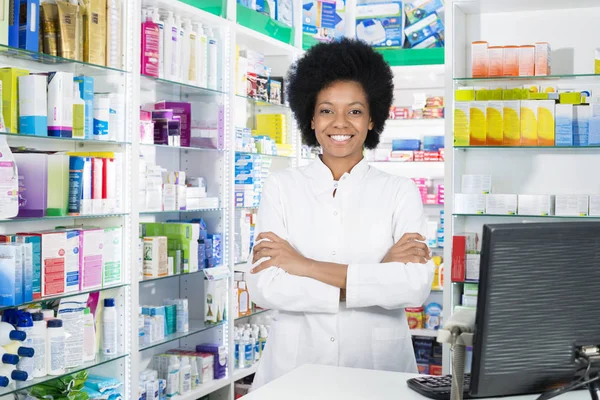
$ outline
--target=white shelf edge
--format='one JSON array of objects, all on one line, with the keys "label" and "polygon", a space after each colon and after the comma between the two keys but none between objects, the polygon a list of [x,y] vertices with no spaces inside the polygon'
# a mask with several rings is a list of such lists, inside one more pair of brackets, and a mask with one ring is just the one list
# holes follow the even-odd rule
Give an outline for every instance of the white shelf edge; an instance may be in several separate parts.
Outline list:
[{"label": "white shelf edge", "polygon": [[438,331],[429,329],[411,329],[410,332],[411,332],[411,336],[427,337],[431,337],[433,338],[437,337],[438,333]]},{"label": "white shelf edge", "polygon": [[[267,46],[261,50],[266,50],[270,47],[276,48],[286,53],[286,55],[292,55],[300,53],[301,49],[291,45],[282,42],[278,40],[262,34],[258,32],[239,24],[235,24],[236,33],[245,37],[262,42]],[[237,40],[238,44],[241,41]]]},{"label": "white shelf edge", "polygon": [[257,372],[259,363],[255,362],[250,368],[240,369],[236,369],[234,373],[233,374],[233,382],[235,382],[244,378]]},{"label": "white shelf edge", "polygon": [[233,383],[230,377],[225,378],[211,381],[211,382],[206,384],[202,384],[194,390],[182,395],[179,395],[173,398],[173,400],[194,400],[199,399],[214,392],[223,388]]}]

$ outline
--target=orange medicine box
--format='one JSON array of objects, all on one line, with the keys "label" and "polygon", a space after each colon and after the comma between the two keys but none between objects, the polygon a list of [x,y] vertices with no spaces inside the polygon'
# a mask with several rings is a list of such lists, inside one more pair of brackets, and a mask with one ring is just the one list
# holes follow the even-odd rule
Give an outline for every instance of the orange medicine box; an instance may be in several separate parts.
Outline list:
[{"label": "orange medicine box", "polygon": [[504,76],[518,76],[519,72],[519,46],[505,46],[503,54],[503,72]]},{"label": "orange medicine box", "polygon": [[503,76],[503,60],[504,48],[501,46],[490,46],[488,51],[489,63],[489,77],[498,77]]},{"label": "orange medicine box", "polygon": [[546,76],[551,75],[551,48],[549,43],[545,42],[536,42],[535,45],[535,76]]},{"label": "orange medicine box", "polygon": [[477,41],[472,43],[472,51],[471,55],[472,67],[472,77],[488,77],[489,69],[489,64],[488,43],[484,41]]},{"label": "orange medicine box", "polygon": [[534,76],[535,58],[535,46],[531,45],[525,45],[519,47],[519,76]]}]

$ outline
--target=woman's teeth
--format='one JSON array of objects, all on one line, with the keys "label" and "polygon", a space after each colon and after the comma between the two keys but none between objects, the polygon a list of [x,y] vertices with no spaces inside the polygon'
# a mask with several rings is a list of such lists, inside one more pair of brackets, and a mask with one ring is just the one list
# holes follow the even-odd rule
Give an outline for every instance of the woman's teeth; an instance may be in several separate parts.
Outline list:
[{"label": "woman's teeth", "polygon": [[352,137],[349,135],[331,135],[333,136],[329,136],[335,141],[342,142],[350,139]]}]

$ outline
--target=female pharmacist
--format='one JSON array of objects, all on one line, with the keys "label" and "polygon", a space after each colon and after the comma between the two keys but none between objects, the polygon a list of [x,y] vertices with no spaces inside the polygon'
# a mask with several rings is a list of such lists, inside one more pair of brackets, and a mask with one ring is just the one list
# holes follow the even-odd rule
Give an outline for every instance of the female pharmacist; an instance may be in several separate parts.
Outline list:
[{"label": "female pharmacist", "polygon": [[417,373],[416,364],[404,308],[421,305],[429,295],[434,269],[423,235],[425,227],[421,197],[414,183],[409,179],[389,175],[370,167],[363,155],[363,148],[373,149],[377,146],[393,99],[393,74],[383,58],[366,43],[345,39],[340,42],[316,45],[302,57],[289,73],[289,101],[306,145],[322,146],[322,156],[306,167],[273,173],[264,186],[255,232],[259,233],[251,256],[254,267],[246,277],[251,297],[258,306],[279,311],[254,382],[255,389],[305,363]]}]

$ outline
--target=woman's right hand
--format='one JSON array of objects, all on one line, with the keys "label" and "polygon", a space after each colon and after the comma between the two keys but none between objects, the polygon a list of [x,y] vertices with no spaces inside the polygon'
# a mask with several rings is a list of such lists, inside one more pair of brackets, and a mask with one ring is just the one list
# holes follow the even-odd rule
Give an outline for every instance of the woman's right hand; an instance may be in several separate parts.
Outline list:
[{"label": "woman's right hand", "polygon": [[430,251],[427,245],[421,242],[427,239],[418,233],[406,233],[401,238],[387,253],[382,262],[385,263],[390,262],[415,263],[426,264],[431,258]]}]

